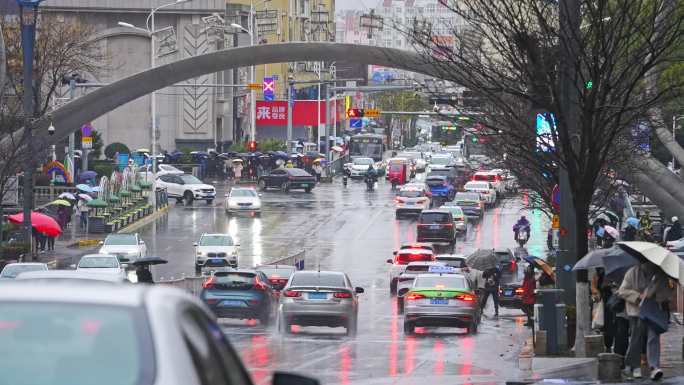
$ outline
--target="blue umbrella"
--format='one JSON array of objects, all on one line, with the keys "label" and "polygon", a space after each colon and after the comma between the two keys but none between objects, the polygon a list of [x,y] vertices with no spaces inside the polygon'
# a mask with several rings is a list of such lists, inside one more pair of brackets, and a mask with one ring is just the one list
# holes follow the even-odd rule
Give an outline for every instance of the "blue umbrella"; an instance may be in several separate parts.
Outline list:
[{"label": "blue umbrella", "polygon": [[599,227],[596,231],[596,235],[599,237],[603,237],[605,234],[605,229],[603,227]]},{"label": "blue umbrella", "polygon": [[630,217],[626,219],[626,223],[629,227],[630,225],[633,227],[637,229],[639,229],[639,221],[637,218],[633,217]]},{"label": "blue umbrella", "polygon": [[94,178],[98,175],[97,174],[95,171],[85,171],[80,174],[80,177],[83,181],[84,179],[86,180]]},{"label": "blue umbrella", "polygon": [[76,186],[77,189],[84,192],[89,193],[93,192],[93,189],[89,186],[85,184],[80,184]]}]

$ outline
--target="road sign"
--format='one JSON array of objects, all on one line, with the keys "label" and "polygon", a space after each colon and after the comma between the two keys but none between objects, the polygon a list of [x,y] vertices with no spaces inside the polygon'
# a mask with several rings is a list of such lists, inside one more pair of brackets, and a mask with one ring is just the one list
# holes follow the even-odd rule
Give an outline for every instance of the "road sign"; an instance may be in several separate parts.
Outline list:
[{"label": "road sign", "polygon": [[263,84],[255,83],[248,83],[247,88],[251,90],[261,90],[263,86],[261,85]]},{"label": "road sign", "polygon": [[364,113],[364,117],[372,118],[376,118],[380,116],[380,110],[376,109],[365,109]]},{"label": "road sign", "polygon": [[561,196],[559,186],[560,185],[556,184],[553,189],[552,192],[552,198],[551,196],[552,206],[558,211],[560,211],[560,204]]},{"label": "road sign", "polygon": [[276,98],[274,97],[275,89],[275,80],[271,77],[264,77],[263,80],[263,90],[264,100],[268,101],[272,101]]},{"label": "road sign", "polygon": [[552,229],[560,229],[560,218],[558,214],[554,214],[552,218]]},{"label": "road sign", "polygon": [[82,149],[92,149],[93,142],[93,138],[89,136],[85,136],[83,137],[82,138]]},{"label": "road sign", "polygon": [[90,122],[86,123],[81,127],[81,132],[83,137],[91,137],[92,135],[92,126]]},{"label": "road sign", "polygon": [[363,128],[363,124],[362,119],[350,119],[349,122],[349,127],[352,128],[356,128],[360,129]]}]

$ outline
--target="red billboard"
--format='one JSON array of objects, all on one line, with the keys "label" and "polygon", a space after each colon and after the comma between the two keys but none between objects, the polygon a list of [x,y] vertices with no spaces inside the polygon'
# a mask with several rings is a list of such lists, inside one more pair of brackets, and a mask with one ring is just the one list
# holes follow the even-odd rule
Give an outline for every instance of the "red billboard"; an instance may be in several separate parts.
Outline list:
[{"label": "red billboard", "polygon": [[[256,108],[256,120],[257,126],[287,126],[287,113],[288,105],[287,101],[257,101]],[[317,100],[299,100],[294,102],[293,117],[293,125],[298,126],[317,126],[319,119],[316,112]],[[320,123],[326,123],[325,102],[321,100],[320,105]],[[334,104],[331,100],[330,106],[331,113],[335,113]]]}]

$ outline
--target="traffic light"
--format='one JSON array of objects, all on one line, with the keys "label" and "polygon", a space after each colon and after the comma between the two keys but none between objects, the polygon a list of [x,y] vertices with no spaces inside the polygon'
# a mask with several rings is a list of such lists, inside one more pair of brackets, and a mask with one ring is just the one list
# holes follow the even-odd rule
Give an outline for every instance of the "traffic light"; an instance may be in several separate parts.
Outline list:
[{"label": "traffic light", "polygon": [[257,142],[255,141],[250,141],[248,145],[249,151],[252,152],[256,152],[257,148]]},{"label": "traffic light", "polygon": [[478,143],[478,139],[477,135],[473,135],[471,138],[471,140],[473,144],[477,144]]},{"label": "traffic light", "polygon": [[352,108],[348,109],[347,110],[347,117],[350,118],[362,118],[364,115],[364,109]]}]

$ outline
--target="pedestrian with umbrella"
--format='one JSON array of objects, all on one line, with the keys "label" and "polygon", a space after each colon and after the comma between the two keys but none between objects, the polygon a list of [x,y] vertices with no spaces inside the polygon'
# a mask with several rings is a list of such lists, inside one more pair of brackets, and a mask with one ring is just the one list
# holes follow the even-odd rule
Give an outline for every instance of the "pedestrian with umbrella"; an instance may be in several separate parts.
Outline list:
[{"label": "pedestrian with umbrella", "polygon": [[680,222],[678,221],[678,217],[674,216],[670,219],[672,220],[672,224],[667,232],[664,242],[666,243],[670,241],[675,241],[680,239],[684,236]]},{"label": "pedestrian with umbrella", "polygon": [[89,209],[87,205],[87,201],[84,199],[80,199],[77,204],[76,209],[80,219],[80,228],[86,228],[87,224],[88,216],[88,211]]},{"label": "pedestrian with umbrella", "polygon": [[132,263],[136,268],[137,283],[154,284],[153,276],[149,266],[168,263],[168,261],[158,257],[144,257],[138,259]]},{"label": "pedestrian with umbrella", "polygon": [[626,221],[626,226],[624,230],[624,235],[622,239],[624,241],[636,241],[639,225],[639,220],[634,217],[629,217]]},{"label": "pedestrian with umbrella", "polygon": [[536,283],[533,264],[529,264],[525,269],[524,277],[522,285],[523,294],[522,295],[522,309],[527,317],[527,321],[524,325],[530,327],[533,325],[533,310],[535,302],[535,297]]}]

